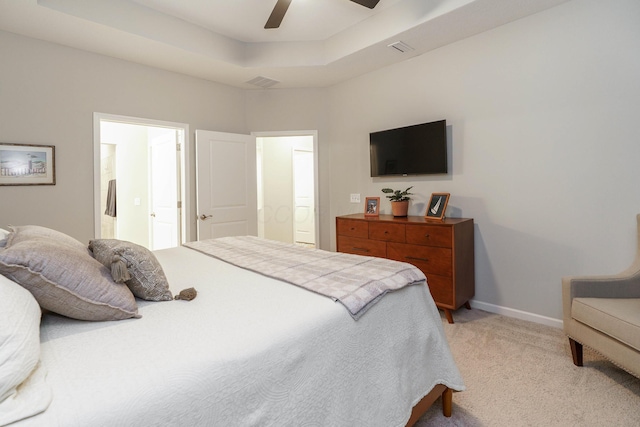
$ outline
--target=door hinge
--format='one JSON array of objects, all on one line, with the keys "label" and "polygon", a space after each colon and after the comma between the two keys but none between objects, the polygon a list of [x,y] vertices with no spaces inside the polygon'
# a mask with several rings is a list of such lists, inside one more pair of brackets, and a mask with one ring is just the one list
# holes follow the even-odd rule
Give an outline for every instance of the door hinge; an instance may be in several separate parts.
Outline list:
[{"label": "door hinge", "polygon": [[182,204],[181,201],[177,201],[177,208],[180,209],[182,208]]},{"label": "door hinge", "polygon": [[179,152],[181,151],[181,145],[180,143],[176,143],[176,151]]}]

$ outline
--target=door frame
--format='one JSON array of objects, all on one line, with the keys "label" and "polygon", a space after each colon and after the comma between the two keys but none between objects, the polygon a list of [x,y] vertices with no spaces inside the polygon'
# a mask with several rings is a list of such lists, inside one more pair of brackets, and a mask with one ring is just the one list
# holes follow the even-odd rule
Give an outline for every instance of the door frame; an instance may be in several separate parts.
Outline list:
[{"label": "door frame", "polygon": [[314,170],[314,223],[316,247],[319,247],[320,238],[319,225],[319,183],[318,170],[319,172],[318,163],[318,134],[317,130],[300,130],[298,131],[259,131],[251,132],[251,134],[257,138],[282,137],[295,136],[311,136],[313,140]]},{"label": "door frame", "polygon": [[94,238],[99,238],[101,235],[101,210],[100,206],[101,188],[100,172],[101,164],[100,145],[101,141],[100,134],[100,126],[101,120],[135,125],[157,127],[166,127],[180,129],[184,135],[184,142],[179,153],[180,161],[180,179],[179,198],[181,201],[181,233],[180,243],[184,243],[190,238],[192,229],[191,219],[190,192],[191,186],[189,181],[190,173],[190,169],[188,160],[190,157],[190,143],[189,124],[183,123],[173,122],[96,112],[93,113],[94,170]]}]

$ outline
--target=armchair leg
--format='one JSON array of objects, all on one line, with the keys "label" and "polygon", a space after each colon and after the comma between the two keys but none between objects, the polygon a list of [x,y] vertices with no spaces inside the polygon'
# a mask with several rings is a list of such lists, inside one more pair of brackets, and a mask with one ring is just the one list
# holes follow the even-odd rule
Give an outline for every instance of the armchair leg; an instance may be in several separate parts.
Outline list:
[{"label": "armchair leg", "polygon": [[570,338],[569,337],[569,341],[573,359],[573,363],[577,366],[583,366],[583,345],[580,343]]}]

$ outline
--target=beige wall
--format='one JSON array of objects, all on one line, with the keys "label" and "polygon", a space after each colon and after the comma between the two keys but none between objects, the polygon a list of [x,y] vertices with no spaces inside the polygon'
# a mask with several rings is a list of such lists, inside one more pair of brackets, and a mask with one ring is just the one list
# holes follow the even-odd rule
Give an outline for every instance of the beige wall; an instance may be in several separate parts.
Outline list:
[{"label": "beige wall", "polygon": [[[331,216],[362,210],[361,206],[348,203],[350,192],[379,197],[384,186],[403,188],[415,185],[410,214],[424,215],[426,202],[432,192],[451,192],[448,215],[475,218],[476,300],[486,308],[507,307],[515,316],[521,311],[555,319],[561,319],[561,276],[569,275],[617,273],[630,264],[636,249],[635,215],[640,211],[640,107],[640,2],[632,0],[611,1],[576,0],[330,88],[329,106],[332,137],[330,161],[331,177]],[[446,177],[370,178],[368,160],[368,132],[439,119],[446,119],[452,133],[451,170]],[[390,213],[390,203],[382,198],[381,212]]]},{"label": "beige wall", "polygon": [[261,138],[263,157],[262,173],[264,185],[263,198],[263,216],[264,237],[269,239],[292,243],[294,242],[294,208],[293,153],[294,149],[313,151],[313,136],[286,136],[284,137],[275,137]]},{"label": "beige wall", "polygon": [[328,121],[329,107],[327,103],[328,99],[328,93],[326,89],[309,88],[290,90],[258,90],[246,92],[247,127],[252,131],[258,132],[297,131],[318,130],[318,148],[315,154],[318,158],[319,168],[318,172],[319,202],[317,207],[319,220],[320,248],[328,250],[331,246],[333,225],[335,218],[330,215],[331,193],[330,183],[331,177],[331,142],[330,129]]},{"label": "beige wall", "polygon": [[[451,192],[449,216],[473,217],[476,222],[476,306],[515,315],[529,314],[543,322],[561,318],[560,278],[565,275],[614,273],[629,265],[635,250],[635,214],[640,212],[640,130],[640,83],[640,3],[634,0],[574,0],[560,6],[327,89],[241,90],[0,32],[0,141],[56,144],[58,183],[55,187],[0,187],[0,224],[41,223],[86,240],[93,235],[92,152],[92,113],[100,112],[188,123],[190,128],[232,132],[318,130],[321,248],[335,248],[335,215],[362,211],[362,204],[350,204],[349,193],[380,197],[383,186],[416,186],[411,214],[424,214],[424,204],[432,192]],[[452,170],[446,177],[370,178],[368,162],[368,134],[372,131],[445,118],[452,133]],[[382,212],[389,212],[388,201],[382,199]]]},{"label": "beige wall", "polygon": [[[424,215],[425,205],[432,192],[451,192],[449,215],[475,218],[476,295],[474,303],[477,307],[560,326],[561,312],[560,278],[565,275],[604,274],[620,271],[631,263],[636,247],[635,215],[640,211],[640,173],[639,82],[640,68],[640,3],[633,0],[617,0],[605,3],[594,0],[575,0],[549,10],[332,87],[327,90],[269,91],[247,93],[249,129],[283,129],[301,122],[303,127],[319,126],[321,193],[321,248],[335,248],[335,216],[363,211],[363,203],[349,203],[350,193],[381,197],[381,211],[388,214],[391,207],[380,190],[388,186],[402,188],[413,185],[415,194],[409,214]],[[400,178],[370,178],[368,132],[446,118],[452,136],[451,167],[449,175]],[[318,114],[316,123],[308,112]]]},{"label": "beige wall", "polygon": [[[189,124],[191,130],[206,129],[229,132],[248,133],[245,123],[244,95],[242,91],[231,87],[60,46],[0,31],[0,141],[5,142],[56,145],[56,186],[0,187],[0,223],[4,225],[37,224],[57,229],[86,242],[94,235],[93,188],[93,112],[170,121]],[[196,190],[193,174],[190,178],[192,192]],[[194,144],[191,134],[187,143]],[[192,231],[196,221],[192,219]]]}]

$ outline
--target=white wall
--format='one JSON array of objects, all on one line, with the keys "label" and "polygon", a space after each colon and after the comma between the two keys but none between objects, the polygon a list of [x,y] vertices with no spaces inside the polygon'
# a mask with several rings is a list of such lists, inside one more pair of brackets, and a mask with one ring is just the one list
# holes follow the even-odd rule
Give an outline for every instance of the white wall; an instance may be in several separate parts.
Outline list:
[{"label": "white wall", "polygon": [[101,182],[100,201],[100,224],[101,232],[100,236],[103,238],[115,238],[116,232],[116,218],[105,214],[107,206],[107,200],[109,193],[109,182],[116,178],[116,145],[110,144],[100,144],[101,156],[101,174],[100,178]]},{"label": "white wall", "polygon": [[[0,224],[9,225],[38,224],[57,229],[84,241],[91,239],[94,233],[93,192],[93,112],[169,121],[188,124],[191,130],[205,129],[248,134],[245,124],[244,93],[236,88],[36,40],[0,31],[0,141],[5,142],[56,145],[56,186],[0,187]],[[195,204],[195,176],[192,168],[190,179],[192,200]],[[193,148],[193,136],[189,134],[187,143]],[[193,230],[195,234],[195,213],[191,218]],[[195,212],[195,205],[187,208]]]},{"label": "white wall", "polygon": [[[630,265],[635,249],[635,216],[640,210],[640,107],[640,2],[629,0],[602,2],[595,0],[577,0],[331,88],[329,105],[332,141],[330,162],[321,167],[331,175],[331,216],[362,211],[362,206],[349,203],[349,193],[361,193],[365,196],[383,196],[380,188],[414,186],[415,197],[410,214],[424,215],[424,204],[432,192],[451,192],[449,216],[473,217],[476,224],[476,301],[561,319],[560,278],[565,275],[614,273]],[[395,178],[370,178],[368,160],[368,133],[373,131],[445,118],[452,131],[452,171],[445,177]],[[382,212],[390,213],[389,201],[382,199]]]},{"label": "white wall", "polygon": [[149,199],[148,162],[147,158],[148,148],[148,133],[146,127],[128,124],[109,122],[103,122],[101,126],[101,143],[113,144],[117,146],[115,163],[116,169],[117,217],[115,238],[130,241],[145,247],[149,247]]},{"label": "white wall", "polygon": [[135,142],[119,144],[116,156],[116,165],[118,214],[120,219],[117,223],[117,238],[133,242],[146,247],[149,247],[149,230],[148,226],[149,218],[149,175],[147,155],[148,151],[146,128],[138,127],[134,130],[139,134]]}]

